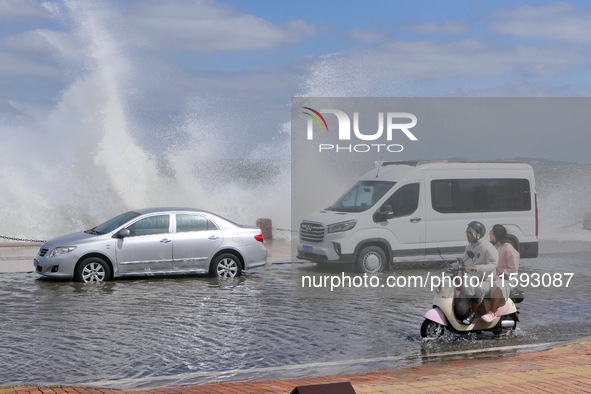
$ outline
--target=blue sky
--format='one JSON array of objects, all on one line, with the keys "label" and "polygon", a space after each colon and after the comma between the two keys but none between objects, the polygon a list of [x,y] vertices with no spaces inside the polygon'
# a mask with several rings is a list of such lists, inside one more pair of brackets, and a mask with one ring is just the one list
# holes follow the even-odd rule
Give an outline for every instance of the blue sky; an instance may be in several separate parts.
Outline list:
[{"label": "blue sky", "polygon": [[[584,2],[560,2],[542,1],[528,2],[488,1],[310,1],[289,2],[268,0],[254,1],[241,0],[225,1],[108,1],[94,2],[97,9],[106,9],[129,22],[130,30],[123,34],[132,41],[125,44],[137,47],[141,38],[157,38],[150,47],[139,48],[196,72],[215,71],[244,72],[261,70],[283,72],[323,56],[352,54],[397,45],[416,46],[415,51],[405,46],[404,54],[430,56],[434,62],[444,61],[428,51],[434,44],[456,48],[458,56],[470,56],[469,48],[458,48],[459,43],[469,41],[482,46],[481,51],[505,56],[522,54],[523,58],[512,60],[532,67],[552,67],[555,63],[549,57],[560,49],[571,54],[589,49],[589,22],[591,10]],[[27,78],[52,73],[59,74],[36,49],[33,42],[44,44],[31,33],[42,31],[68,33],[74,13],[60,2],[25,0],[1,0],[0,5],[0,52],[6,61],[0,70],[4,79],[22,63],[38,68],[27,74],[26,69],[17,75]],[[508,73],[498,73],[498,79],[528,80],[508,58],[503,58]],[[564,66],[572,69],[588,65],[588,59],[573,59]],[[519,48],[532,51],[534,56],[546,51],[548,57],[530,58],[527,64],[527,53],[517,53]],[[493,75],[483,75],[482,85],[494,85]],[[26,41],[28,48],[15,46]],[[432,79],[438,76],[426,74],[422,77]]]},{"label": "blue sky", "polygon": [[[588,21],[590,10],[583,2],[553,2],[549,1],[521,2],[518,7],[511,1],[363,1],[287,2],[266,0],[258,1],[237,0],[229,1],[102,1],[96,4],[107,5],[113,12],[126,17],[139,35],[148,32],[157,36],[159,28],[165,37],[152,48],[199,70],[231,70],[276,69],[296,63],[305,58],[378,47],[389,42],[408,42],[451,43],[463,40],[472,40],[489,45],[491,52],[496,46],[510,48],[526,45],[536,48],[542,48],[554,45],[573,45],[588,42],[584,25]],[[61,2],[25,0],[1,0],[0,5],[2,24],[1,30],[4,53],[10,50],[5,41],[16,35],[41,29],[49,29],[62,32],[68,29],[67,15],[57,15]],[[194,25],[190,26],[175,26],[175,20]],[[189,37],[202,44],[187,45]],[[206,45],[215,36],[221,38]],[[208,17],[211,25],[207,26]]]}]

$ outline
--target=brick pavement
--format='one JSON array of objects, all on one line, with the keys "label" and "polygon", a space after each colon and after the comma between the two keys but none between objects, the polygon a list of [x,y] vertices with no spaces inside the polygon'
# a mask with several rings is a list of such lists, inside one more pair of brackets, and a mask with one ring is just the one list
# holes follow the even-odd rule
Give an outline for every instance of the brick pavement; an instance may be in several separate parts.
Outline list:
[{"label": "brick pavement", "polygon": [[214,383],[191,386],[159,388],[144,390],[124,390],[81,388],[47,388],[27,387],[0,389],[0,394],[58,394],[62,393],[85,394],[234,394],[242,393],[261,394],[288,394],[297,386],[350,381],[358,394],[425,393],[451,393],[456,394],[481,392],[489,394],[524,393],[530,394],[545,393],[591,393],[591,337],[580,340],[572,341],[548,350],[503,356],[445,361],[430,361],[420,366],[391,371],[375,372],[363,374],[312,377],[284,380]]}]

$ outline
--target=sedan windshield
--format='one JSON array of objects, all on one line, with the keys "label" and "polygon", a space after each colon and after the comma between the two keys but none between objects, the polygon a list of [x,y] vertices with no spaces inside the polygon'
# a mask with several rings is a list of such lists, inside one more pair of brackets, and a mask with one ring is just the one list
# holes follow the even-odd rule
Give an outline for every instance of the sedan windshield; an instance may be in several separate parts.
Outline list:
[{"label": "sedan windshield", "polygon": [[141,215],[139,212],[130,211],[119,215],[103,223],[98,226],[84,232],[99,235],[105,234],[111,232],[129,221]]},{"label": "sedan windshield", "polygon": [[358,182],[349,190],[336,202],[327,209],[331,211],[346,212],[363,212],[371,207],[389,190],[396,184],[393,182],[364,180]]}]

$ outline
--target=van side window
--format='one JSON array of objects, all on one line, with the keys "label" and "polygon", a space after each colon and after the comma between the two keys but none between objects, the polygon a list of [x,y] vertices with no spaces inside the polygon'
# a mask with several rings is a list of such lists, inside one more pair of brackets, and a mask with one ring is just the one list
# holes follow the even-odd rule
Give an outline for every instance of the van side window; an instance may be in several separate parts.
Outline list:
[{"label": "van side window", "polygon": [[431,181],[431,196],[432,206],[435,211],[442,213],[494,212],[515,211],[531,211],[531,197],[529,180],[525,179],[445,179]]},{"label": "van side window", "polygon": [[418,207],[419,193],[420,187],[419,183],[413,183],[402,186],[384,203],[392,206],[395,217],[399,217],[411,215],[416,211]]}]

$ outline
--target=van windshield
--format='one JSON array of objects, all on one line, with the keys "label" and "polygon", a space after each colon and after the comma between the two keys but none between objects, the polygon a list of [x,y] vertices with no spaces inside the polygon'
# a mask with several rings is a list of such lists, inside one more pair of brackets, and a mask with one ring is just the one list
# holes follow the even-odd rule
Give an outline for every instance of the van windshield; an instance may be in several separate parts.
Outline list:
[{"label": "van windshield", "polygon": [[358,182],[350,189],[336,202],[326,209],[330,211],[347,212],[363,212],[371,207],[389,190],[396,184],[394,182],[363,180]]}]

